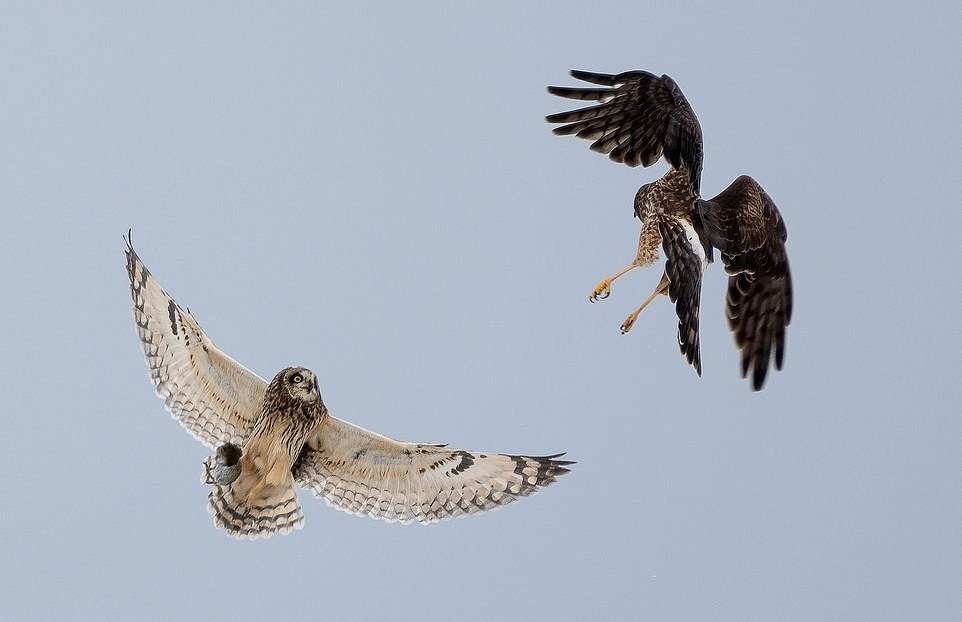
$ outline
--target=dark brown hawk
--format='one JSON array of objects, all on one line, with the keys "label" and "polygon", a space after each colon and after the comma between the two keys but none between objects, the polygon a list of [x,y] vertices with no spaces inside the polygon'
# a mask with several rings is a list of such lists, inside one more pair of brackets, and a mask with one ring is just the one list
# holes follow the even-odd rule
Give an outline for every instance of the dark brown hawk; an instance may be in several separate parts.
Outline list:
[{"label": "dark brown hawk", "polygon": [[591,150],[609,154],[611,160],[631,166],[650,166],[664,156],[672,168],[658,181],[642,186],[635,196],[634,211],[643,223],[636,258],[629,266],[601,282],[590,295],[591,302],[608,297],[612,281],[636,267],[651,265],[658,259],[658,246],[663,249],[666,259],[664,274],[650,297],[622,323],[622,333],[628,332],[641,311],[659,294],[667,294],[676,307],[679,346],[687,361],[701,374],[699,323],[701,281],[706,265],[712,261],[714,247],[720,252],[729,277],[726,312],[740,354],[743,378],[751,372],[753,390],[762,389],[773,353],[775,369],[783,368],[785,331],[791,317],[792,301],[791,277],[785,249],[786,227],[774,203],[754,179],[742,175],[720,194],[709,200],[699,198],[704,146],[700,124],[680,88],[669,76],[640,71],[609,75],[574,70],[571,76],[602,88],[547,87],[550,93],[566,98],[593,101],[597,105],[547,116],[547,122],[562,124],[552,132],[592,140]]}]

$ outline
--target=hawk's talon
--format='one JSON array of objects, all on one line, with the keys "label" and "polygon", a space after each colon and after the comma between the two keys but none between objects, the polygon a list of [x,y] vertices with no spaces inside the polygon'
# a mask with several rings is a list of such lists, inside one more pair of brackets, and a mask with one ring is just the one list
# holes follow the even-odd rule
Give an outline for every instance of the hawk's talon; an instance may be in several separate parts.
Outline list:
[{"label": "hawk's talon", "polygon": [[624,322],[621,327],[621,332],[623,335],[628,333],[631,329],[633,325],[637,318],[637,314],[632,314]]},{"label": "hawk's talon", "polygon": [[605,280],[600,283],[593,291],[588,300],[593,303],[599,300],[603,300],[609,297],[611,291],[610,288],[610,280]]}]

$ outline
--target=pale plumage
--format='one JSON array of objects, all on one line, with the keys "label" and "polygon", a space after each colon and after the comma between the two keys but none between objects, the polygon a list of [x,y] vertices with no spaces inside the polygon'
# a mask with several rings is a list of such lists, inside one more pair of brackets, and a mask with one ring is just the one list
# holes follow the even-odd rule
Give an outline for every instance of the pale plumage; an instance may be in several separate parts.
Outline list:
[{"label": "pale plumage", "polygon": [[548,122],[563,124],[553,130],[557,135],[573,135],[593,141],[590,149],[608,154],[611,160],[631,166],[651,166],[663,155],[672,167],[661,180],[641,187],[636,196],[635,213],[643,223],[636,260],[625,269],[602,281],[589,296],[592,301],[608,297],[612,281],[634,268],[657,262],[659,245],[666,251],[665,273],[652,295],[622,324],[622,332],[628,332],[640,312],[659,294],[666,294],[675,304],[679,322],[678,339],[681,352],[700,375],[699,315],[701,283],[704,270],[712,258],[712,247],[719,249],[730,277],[726,311],[741,357],[742,376],[752,370],[752,387],[762,389],[773,351],[775,368],[782,369],[786,327],[791,319],[792,297],[791,279],[784,244],[788,236],[776,206],[753,178],[742,176],[712,200],[699,199],[703,156],[702,131],[696,116],[678,85],[666,75],[660,77],[642,70],[613,75],[574,71],[570,75],[603,88],[547,87],[550,93],[566,98],[598,102],[589,107],[547,116]]},{"label": "pale plumage", "polygon": [[569,461],[559,460],[561,454],[539,457],[505,455],[449,449],[443,446],[395,441],[331,416],[323,404],[313,372],[297,366],[280,371],[270,384],[217,349],[190,314],[174,302],[144,266],[128,241],[127,262],[135,321],[152,381],[170,413],[193,435],[217,453],[205,462],[205,482],[213,484],[208,505],[217,525],[236,537],[267,537],[278,531],[286,533],[303,525],[303,516],[294,485],[308,488],[338,510],[390,521],[430,523],[493,509],[534,493],[568,471]]}]

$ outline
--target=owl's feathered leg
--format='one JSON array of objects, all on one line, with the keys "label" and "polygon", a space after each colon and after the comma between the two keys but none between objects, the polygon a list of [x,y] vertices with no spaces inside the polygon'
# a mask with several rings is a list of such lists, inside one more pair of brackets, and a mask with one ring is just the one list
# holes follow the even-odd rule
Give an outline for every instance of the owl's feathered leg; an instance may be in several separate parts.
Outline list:
[{"label": "owl's feathered leg", "polygon": [[647,298],[637,310],[630,314],[621,327],[622,334],[626,334],[631,329],[639,314],[659,295],[667,295],[669,290],[670,283],[667,274],[663,274],[662,278],[651,295]]},{"label": "owl's feathered leg", "polygon": [[638,267],[636,263],[633,263],[619,272],[600,282],[593,291],[589,298],[592,303],[607,298],[610,294],[610,287],[612,282],[618,278],[636,267]]}]

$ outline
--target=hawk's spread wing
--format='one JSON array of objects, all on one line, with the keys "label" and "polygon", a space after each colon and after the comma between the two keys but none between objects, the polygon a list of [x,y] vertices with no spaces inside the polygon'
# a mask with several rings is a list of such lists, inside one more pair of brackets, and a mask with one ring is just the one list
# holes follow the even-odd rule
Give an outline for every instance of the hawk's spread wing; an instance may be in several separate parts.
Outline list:
[{"label": "hawk's spread wing", "polygon": [[180,307],[159,285],[137,255],[128,238],[126,255],[134,317],[151,378],[168,411],[194,436],[211,448],[224,443],[243,444],[260,412],[263,397],[268,383],[217,349],[191,315]]},{"label": "hawk's spread wing", "polygon": [[785,246],[787,233],[783,220],[773,201],[755,180],[747,176],[741,176],[719,195],[708,201],[698,201],[698,210],[711,244],[721,252],[729,277],[726,311],[730,327],[741,353],[741,370],[744,377],[751,368],[754,391],[760,390],[764,384],[773,349],[775,368],[780,370],[783,364],[786,326],[790,323],[792,308],[792,283]]},{"label": "hawk's spread wing", "polygon": [[699,329],[700,297],[703,273],[706,265],[704,249],[692,224],[686,220],[665,218],[658,223],[666,259],[665,272],[669,280],[668,294],[671,301],[675,303],[678,320],[678,341],[681,352],[700,376],[702,371],[700,357]]},{"label": "hawk's spread wing", "polygon": [[333,507],[353,514],[391,521],[428,523],[483,512],[514,501],[554,482],[556,477],[568,472],[569,461],[556,460],[561,454],[542,457],[516,456],[455,450],[440,446],[396,441],[335,418],[327,416],[306,445],[293,471],[297,482],[325,499]]},{"label": "hawk's spread wing", "polygon": [[552,94],[572,99],[598,101],[598,105],[547,116],[547,122],[565,124],[552,130],[557,135],[574,135],[594,141],[590,149],[609,154],[610,159],[634,167],[640,164],[647,167],[655,163],[663,154],[674,168],[679,169],[684,165],[688,170],[694,194],[699,194],[703,155],[702,132],[697,118],[678,85],[667,74],[660,77],[645,71],[632,71],[614,75],[600,74],[574,70],[570,73],[575,78],[607,88],[576,88],[551,86],[547,89]]}]

